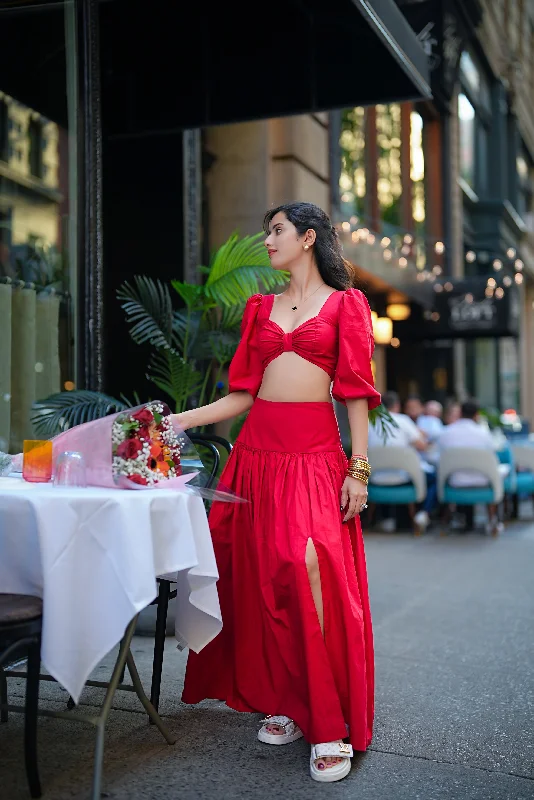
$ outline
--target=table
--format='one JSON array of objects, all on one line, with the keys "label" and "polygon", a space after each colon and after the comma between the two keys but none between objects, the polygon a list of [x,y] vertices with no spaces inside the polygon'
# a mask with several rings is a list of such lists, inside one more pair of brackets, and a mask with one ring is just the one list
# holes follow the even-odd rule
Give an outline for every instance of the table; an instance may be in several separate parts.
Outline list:
[{"label": "table", "polygon": [[[42,596],[43,603],[42,662],[52,677],[60,683],[77,703],[90,673],[103,657],[120,641],[121,647],[99,718],[85,719],[98,726],[93,797],[99,798],[103,751],[103,730],[125,663],[130,673],[135,690],[148,713],[170,743],[174,742],[143,691],[129,647],[138,613],[157,596],[156,577],[166,577],[177,582],[176,635],[179,646],[188,646],[197,653],[218,634],[222,626],[216,583],[218,575],[203,499],[190,491],[157,490],[133,491],[92,487],[82,489],[24,482],[20,477],[0,478],[0,591]],[[71,718],[70,712],[46,712],[51,715]]]}]

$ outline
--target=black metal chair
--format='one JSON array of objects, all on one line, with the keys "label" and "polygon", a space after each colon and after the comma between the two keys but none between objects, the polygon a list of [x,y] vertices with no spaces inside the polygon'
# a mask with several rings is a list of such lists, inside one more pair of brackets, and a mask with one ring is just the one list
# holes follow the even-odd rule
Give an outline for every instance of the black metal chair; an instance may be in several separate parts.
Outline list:
[{"label": "black metal chair", "polygon": [[0,723],[8,723],[7,681],[4,666],[22,655],[27,654],[27,674],[25,704],[24,710],[25,716],[24,741],[25,767],[31,798],[40,798],[42,794],[37,763],[37,724],[39,685],[42,618],[42,599],[33,596],[12,594],[0,594]]},{"label": "black metal chair", "polygon": [[[160,578],[158,582],[158,595],[150,605],[157,605],[157,611],[151,691],[150,700],[155,709],[159,710],[159,702],[168,610],[170,600],[176,597],[176,590],[171,590],[171,581]],[[205,450],[211,458],[208,481],[205,485],[206,489],[212,487],[218,472],[220,464],[220,453],[217,445],[221,446],[230,454],[233,446],[224,438],[214,434],[188,434],[190,439],[200,451]],[[209,509],[209,502],[205,500],[205,506]]]}]

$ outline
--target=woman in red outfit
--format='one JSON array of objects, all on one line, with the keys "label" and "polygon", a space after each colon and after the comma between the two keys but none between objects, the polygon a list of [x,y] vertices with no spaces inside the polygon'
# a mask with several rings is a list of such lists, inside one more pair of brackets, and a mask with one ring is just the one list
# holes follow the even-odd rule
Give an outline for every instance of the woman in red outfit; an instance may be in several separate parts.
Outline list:
[{"label": "woman in red outfit", "polygon": [[220,422],[251,409],[220,480],[249,502],[236,504],[215,502],[210,511],[210,524],[220,577],[218,586],[223,622],[222,632],[198,654],[190,653],[182,699],[188,704],[215,697],[234,709],[267,715],[257,736],[272,745],[285,744],[304,736],[312,745],[310,768],[313,779],[327,783],[348,775],[353,748],[365,751],[372,737],[374,682],[373,644],[363,540],[358,515],[367,500],[366,482],[347,475],[348,462],[342,448],[331,397],[347,405],[354,456],[366,456],[369,409],[381,403],[374,387],[370,363],[374,344],[369,306],[363,294],[352,287],[353,269],[342,257],[340,241],[326,213],[310,203],[290,203],[270,211],[265,218],[266,244],[273,268],[290,272],[289,287],[280,295],[255,295],[248,300],[242,323],[242,337],[230,368],[228,395],[214,403],[179,414],[176,422],[184,428]]}]

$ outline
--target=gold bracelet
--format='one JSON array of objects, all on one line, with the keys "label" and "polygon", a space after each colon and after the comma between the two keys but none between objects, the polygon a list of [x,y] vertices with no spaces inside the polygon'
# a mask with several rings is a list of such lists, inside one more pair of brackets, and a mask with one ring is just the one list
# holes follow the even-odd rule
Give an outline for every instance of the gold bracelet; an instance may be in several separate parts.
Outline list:
[{"label": "gold bracelet", "polygon": [[349,462],[349,467],[355,467],[359,469],[367,470],[371,471],[371,467],[367,459],[362,458],[358,456],[353,456]]},{"label": "gold bracelet", "polygon": [[349,476],[367,485],[369,481],[369,476],[366,474],[362,472],[354,471],[351,470],[347,471],[347,476]]}]

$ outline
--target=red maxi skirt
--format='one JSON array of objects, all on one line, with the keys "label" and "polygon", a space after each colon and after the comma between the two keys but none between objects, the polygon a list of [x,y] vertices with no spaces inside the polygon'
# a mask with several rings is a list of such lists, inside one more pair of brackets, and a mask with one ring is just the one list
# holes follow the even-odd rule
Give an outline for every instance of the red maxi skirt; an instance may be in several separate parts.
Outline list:
[{"label": "red maxi skirt", "polygon": [[[214,502],[209,519],[220,578],[218,588],[223,621],[222,632],[198,654],[189,653],[182,701],[193,704],[208,698],[224,700],[228,706],[239,711],[288,716],[295,721],[310,744],[344,739],[348,733],[352,747],[363,752],[371,742],[374,705],[374,672],[373,641],[363,540],[359,518],[343,523],[340,508],[341,491],[347,464],[331,402],[272,402],[256,398],[220,479],[249,503]],[[305,561],[308,539],[312,540],[318,556],[324,613],[324,638],[321,631]]]}]

